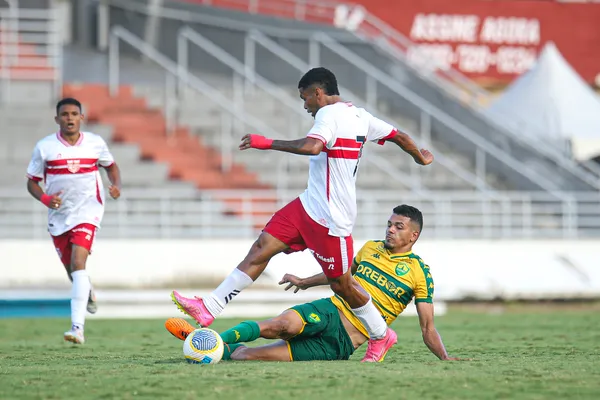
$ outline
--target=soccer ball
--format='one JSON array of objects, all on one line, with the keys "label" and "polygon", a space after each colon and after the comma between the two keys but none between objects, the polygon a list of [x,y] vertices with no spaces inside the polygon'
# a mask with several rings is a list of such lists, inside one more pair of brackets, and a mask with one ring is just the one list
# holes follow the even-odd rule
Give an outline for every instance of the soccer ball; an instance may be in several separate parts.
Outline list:
[{"label": "soccer ball", "polygon": [[199,364],[214,364],[219,362],[222,358],[224,350],[224,344],[222,339],[218,333],[211,329],[207,328],[199,328],[189,334],[183,344],[183,353],[188,363]]}]

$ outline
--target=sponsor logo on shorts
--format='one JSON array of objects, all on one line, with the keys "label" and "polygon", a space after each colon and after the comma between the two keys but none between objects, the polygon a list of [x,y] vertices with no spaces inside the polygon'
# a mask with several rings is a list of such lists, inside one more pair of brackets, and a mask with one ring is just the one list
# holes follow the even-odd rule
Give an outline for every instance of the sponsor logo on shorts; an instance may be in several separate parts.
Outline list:
[{"label": "sponsor logo on shorts", "polygon": [[314,323],[319,323],[321,320],[319,315],[315,313],[311,313],[307,318],[309,322]]},{"label": "sponsor logo on shorts", "polygon": [[72,233],[73,232],[82,232],[87,234],[86,238],[89,240],[88,236],[89,237],[91,238],[91,235],[93,235],[93,231],[90,229],[84,227],[80,228],[73,229]]},{"label": "sponsor logo on shorts", "polygon": [[335,263],[335,258],[333,257],[327,257],[323,256],[311,249],[309,249],[313,256],[319,260],[325,263]]}]

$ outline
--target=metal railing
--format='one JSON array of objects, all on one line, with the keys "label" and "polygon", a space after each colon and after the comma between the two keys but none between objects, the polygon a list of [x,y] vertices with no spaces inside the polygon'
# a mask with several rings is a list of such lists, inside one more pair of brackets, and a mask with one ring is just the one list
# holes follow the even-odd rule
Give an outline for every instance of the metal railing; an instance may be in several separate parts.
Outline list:
[{"label": "metal railing", "polygon": [[[177,98],[174,94],[174,86],[176,81],[202,95],[207,96],[221,108],[222,124],[220,149],[223,160],[223,167],[226,172],[232,163],[232,153],[234,146],[234,139],[232,129],[234,121],[238,120],[266,135],[272,137],[277,137],[281,135],[259,119],[247,113],[243,107],[243,102],[233,101],[201,79],[188,72],[184,65],[178,65],[160,53],[141,39],[125,29],[117,26],[112,29],[109,45],[109,86],[110,92],[113,96],[117,93],[120,79],[119,66],[119,41],[124,41],[139,51],[146,57],[156,63],[165,70],[165,99],[163,112],[167,116],[173,114],[172,108],[177,105]],[[379,168],[395,183],[407,188],[412,182],[395,173],[386,160],[371,155],[368,160]],[[279,179],[281,186],[285,186],[286,176],[282,175]],[[177,124],[177,117],[172,117],[176,120],[167,124],[167,130],[171,124]],[[237,132],[239,138],[245,132]],[[280,171],[287,166],[280,166]]]},{"label": "metal railing", "polygon": [[487,120],[497,129],[511,137],[517,142],[525,145],[534,151],[556,161],[557,164],[577,175],[596,188],[600,188],[600,168],[596,163],[591,161],[578,163],[566,150],[566,142],[570,139],[563,137],[560,143],[547,137],[547,133],[544,128],[540,126],[539,122],[532,120],[524,121],[519,117],[514,117],[508,118],[495,115],[478,105],[472,107],[481,115],[484,115]]},{"label": "metal railing", "polygon": [[[245,49],[245,58],[244,62],[246,71],[249,71],[251,77],[255,73],[254,68],[254,63],[257,44],[267,50],[274,56],[278,57],[300,73],[304,73],[312,66],[318,65],[313,51],[308,64],[291,52],[257,30],[252,30],[246,38]],[[477,189],[490,192],[495,192],[486,182],[485,173],[479,174],[475,174],[461,166],[450,158],[446,156],[432,145],[430,131],[430,125],[422,122],[420,131],[418,133],[425,146],[427,146],[436,154],[436,162],[447,170],[451,172],[465,182]],[[369,107],[376,108],[376,93],[372,90],[372,86],[367,85],[366,98],[363,102]],[[355,94],[348,88],[340,85],[339,88],[343,93],[356,101],[361,101],[361,97]],[[387,117],[390,122],[394,122],[393,118]],[[412,168],[411,172],[416,171]]]},{"label": "metal railing", "polygon": [[[356,23],[354,28],[336,22],[336,10],[345,5],[340,3],[290,0],[281,2],[272,0],[215,0],[204,4],[228,7],[236,5],[238,9],[280,16],[310,22],[324,22],[344,28],[358,35],[361,27],[368,33],[360,36],[408,65],[417,73],[434,83],[443,90],[453,92],[461,102],[465,103],[464,92],[465,88],[479,99],[488,93],[456,70],[437,71],[448,74],[449,78],[439,80],[440,76],[426,73],[424,69],[411,63],[405,56],[405,52],[412,44],[405,36],[367,12]],[[532,152],[551,159],[575,177],[595,188],[600,188],[600,168],[592,164],[579,165],[544,140],[529,137],[514,126],[500,125],[487,115],[477,102],[466,101],[478,115],[513,140],[528,147]],[[227,18],[161,7],[157,12],[164,18],[242,31],[260,29],[263,33],[280,38],[304,39],[310,42],[311,65],[315,65],[315,42],[312,32],[299,29],[285,29],[266,26],[258,27],[250,22],[235,21]],[[149,13],[146,8],[120,0],[104,0],[104,3],[116,5],[120,8],[145,14]],[[374,97],[376,81],[367,74],[367,105]],[[466,137],[478,146],[483,142],[488,143],[487,139],[478,136],[479,141],[475,142],[469,129],[462,129],[461,136]],[[425,103],[427,111],[436,108],[412,92],[412,104],[419,105]],[[486,151],[479,151],[474,159],[479,165],[475,171],[483,171],[480,167],[485,161]],[[387,74],[382,74],[398,87],[402,88],[404,93],[411,92]],[[555,188],[552,182],[544,178],[539,182],[537,178],[533,181],[549,184],[542,188],[547,190]],[[426,112],[421,121],[430,120],[430,113]],[[289,11],[293,9],[300,10],[297,18]],[[336,33],[327,35],[335,42]],[[392,42],[400,43],[400,46],[389,45]],[[506,167],[514,170],[510,163]],[[378,69],[369,64],[372,70]]]},{"label": "metal railing", "polygon": [[53,83],[53,93],[55,97],[59,97],[62,91],[62,46],[60,36],[60,18],[58,9],[51,0],[49,9],[19,8],[18,1],[10,0],[7,8],[0,8],[0,78],[2,85],[2,101],[6,103],[11,99],[11,83],[16,80],[29,81],[49,81]]},{"label": "metal railing", "polygon": [[[556,189],[554,183],[532,170],[508,153],[482,138],[476,133],[451,116],[438,109],[412,92],[384,73],[374,67],[370,63],[346,48],[327,35],[318,33],[313,36],[314,40],[358,68],[365,73],[367,91],[373,99],[377,97],[377,84],[385,85],[387,89],[391,90],[399,96],[413,104],[422,110],[422,120],[435,119],[461,136],[476,146],[475,163],[475,168],[477,179],[485,182],[487,171],[485,165],[487,156],[501,162],[516,173],[522,175],[532,182],[549,192]],[[279,45],[275,52],[274,47],[275,43],[259,32],[253,31],[248,38],[273,49],[272,54],[278,55],[283,59],[291,59],[292,53],[283,51]],[[318,60],[312,59],[311,64],[319,64]],[[295,56],[295,65],[300,60]],[[430,135],[429,131],[424,133],[425,137]]]},{"label": "metal railing", "polygon": [[[260,120],[248,114],[234,102],[212,86],[201,79],[184,71],[174,62],[144,41],[122,27],[117,26],[112,28],[109,43],[109,89],[112,96],[117,94],[120,81],[120,74],[119,70],[120,58],[119,42],[124,41],[136,49],[147,58],[155,63],[165,71],[165,93],[164,112],[165,116],[173,116],[173,109],[177,104],[177,96],[175,92],[176,82],[185,82],[188,87],[199,94],[210,97],[211,101],[218,105],[225,122],[238,120],[269,136],[274,136],[278,134]],[[222,156],[225,161],[223,165],[225,169],[231,166],[233,133],[231,129],[234,123],[222,123]],[[167,125],[167,134],[172,133],[168,130],[176,124],[175,117],[167,117],[170,121]]]},{"label": "metal railing", "polygon": [[[563,193],[561,200],[542,192],[507,192],[502,199],[493,199],[476,192],[432,192],[424,194],[358,190],[358,215],[353,236],[363,238],[377,238],[383,235],[386,221],[396,205],[404,203],[418,207],[424,214],[423,238],[434,239],[495,239],[600,238],[600,195],[588,193]],[[125,188],[119,201],[108,201],[100,235],[101,238],[250,238],[256,235],[275,211],[299,194],[294,191],[203,191],[201,199],[195,197],[175,194],[167,190],[153,193],[148,190],[129,190]],[[0,238],[46,238],[46,209],[24,192],[0,191]]]},{"label": "metal railing", "polygon": [[[245,88],[240,88],[240,79],[233,79],[234,85],[233,93],[241,93],[244,89],[248,91],[255,87],[260,89],[278,103],[297,116],[297,120],[292,126],[301,127],[307,119],[306,113],[300,106],[298,99],[294,97],[256,72],[254,68],[255,53],[256,49],[253,45],[258,43],[268,48],[276,55],[303,74],[310,68],[307,64],[257,31],[247,37],[245,44],[245,62],[243,63],[196,31],[186,26],[179,31],[177,48],[178,62],[182,75],[189,73],[188,61],[190,49],[187,42],[193,43],[200,48],[233,71],[235,77],[239,77],[245,81]],[[399,175],[394,167],[382,157],[376,154],[370,153],[364,162],[374,165],[378,170],[404,186],[409,186],[416,190],[427,189],[422,183],[420,176],[415,168],[410,168],[410,175]],[[484,180],[445,156],[428,141],[427,146],[436,154],[436,162],[443,167],[450,173],[457,176],[470,186],[482,190],[493,191]],[[358,96],[354,95],[347,88],[340,87],[343,93],[347,94],[356,101],[360,101]],[[302,136],[306,132],[298,132],[296,138]],[[233,96],[239,97],[243,100],[243,96]]]},{"label": "metal railing", "polygon": [[[328,24],[354,33],[360,36],[400,52],[406,55],[414,45],[411,40],[375,15],[371,13],[361,5],[338,2],[314,0],[187,0],[187,2],[245,11],[254,14],[262,14],[307,22]],[[466,94],[469,98],[468,103],[484,102],[490,96],[488,92],[482,88],[455,68],[443,69],[435,68],[436,62],[425,54],[418,62],[410,57],[403,56],[404,62],[413,66],[416,72],[424,78],[442,86],[449,93],[460,99],[464,99]]]},{"label": "metal railing", "polygon": [[[578,178],[596,188],[600,190],[600,167],[591,162],[581,166],[567,154],[562,147],[547,138],[547,133],[532,121],[523,121],[513,115],[509,118],[500,118],[488,112],[484,105],[488,101],[480,101],[480,96],[461,102],[468,107],[480,117],[497,130],[521,145],[527,146],[533,152],[539,154],[552,160]],[[405,54],[390,46],[384,41],[374,39],[373,43],[388,54],[407,65],[412,66]],[[455,93],[455,87],[449,87],[446,81],[439,81],[438,86],[451,93]],[[418,68],[412,71],[419,72]],[[527,125],[527,129],[522,128]]]}]

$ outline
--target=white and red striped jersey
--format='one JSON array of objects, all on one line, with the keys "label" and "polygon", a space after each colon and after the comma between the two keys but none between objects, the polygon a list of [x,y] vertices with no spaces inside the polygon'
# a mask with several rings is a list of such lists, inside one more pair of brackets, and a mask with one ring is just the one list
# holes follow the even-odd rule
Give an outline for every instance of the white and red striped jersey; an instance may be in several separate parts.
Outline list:
[{"label": "white and red striped jersey", "polygon": [[35,146],[32,157],[27,170],[27,178],[38,181],[45,180],[45,192],[50,195],[61,192],[62,205],[58,210],[48,209],[48,230],[51,235],[58,236],[80,224],[87,223],[99,227],[104,213],[104,190],[98,167],[108,167],[114,163],[114,159],[108,148],[106,143],[101,137],[90,132],[81,132],[79,140],[73,146],[66,142],[59,133],[52,134],[40,140]]},{"label": "white and red striped jersey", "polygon": [[318,223],[329,228],[329,235],[344,237],[351,235],[357,214],[356,197],[356,177],[363,146],[367,140],[381,144],[397,132],[393,126],[373,116],[362,108],[358,108],[350,103],[339,102],[322,108],[316,114],[314,124],[307,136],[321,140],[324,145],[323,151],[318,155],[310,157],[308,187],[299,197],[308,215]]}]

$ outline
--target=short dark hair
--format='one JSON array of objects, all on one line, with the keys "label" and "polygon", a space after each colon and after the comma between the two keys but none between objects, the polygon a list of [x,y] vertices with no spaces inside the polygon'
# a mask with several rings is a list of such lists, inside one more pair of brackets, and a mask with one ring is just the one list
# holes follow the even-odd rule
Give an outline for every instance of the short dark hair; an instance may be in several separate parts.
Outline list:
[{"label": "short dark hair", "polygon": [[60,108],[65,105],[74,105],[78,107],[81,113],[82,109],[82,105],[77,99],[73,98],[64,98],[58,102],[56,106],[56,113],[58,116]]},{"label": "short dark hair", "polygon": [[403,216],[407,217],[412,221],[418,224],[419,228],[419,232],[421,232],[423,227],[423,216],[421,211],[415,207],[404,204],[398,206],[393,209],[394,214]]},{"label": "short dark hair", "polygon": [[304,90],[314,85],[321,87],[325,92],[328,96],[336,95],[340,95],[339,91],[336,78],[334,74],[329,70],[325,68],[321,67],[317,67],[310,70],[301,78],[298,84],[298,89]]}]

